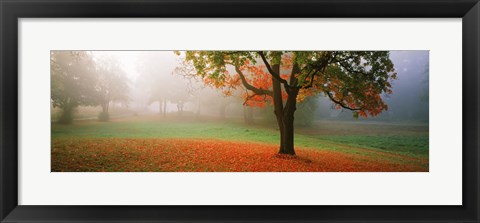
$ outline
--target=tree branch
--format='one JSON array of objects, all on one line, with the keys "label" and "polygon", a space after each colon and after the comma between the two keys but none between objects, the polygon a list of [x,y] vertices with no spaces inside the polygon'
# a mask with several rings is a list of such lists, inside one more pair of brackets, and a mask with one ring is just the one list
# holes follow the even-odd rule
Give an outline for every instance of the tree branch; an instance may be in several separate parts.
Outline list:
[{"label": "tree branch", "polygon": [[273,96],[273,92],[269,90],[258,88],[255,87],[248,83],[243,73],[238,66],[235,66],[235,69],[236,71],[239,75],[243,85],[244,85],[246,89],[253,91],[256,95],[268,95]]},{"label": "tree branch", "polygon": [[226,55],[233,55],[239,53],[243,53],[246,51],[223,51],[223,54]]},{"label": "tree branch", "polygon": [[266,58],[263,52],[262,51],[258,51],[258,53],[262,59],[262,60],[266,66],[267,69],[272,76],[283,84],[286,88],[290,87],[287,81],[287,80],[284,79],[280,77],[280,75],[274,71],[269,63]]},{"label": "tree branch", "polygon": [[244,101],[243,105],[246,105],[249,100],[254,97],[258,95],[258,94],[255,93],[251,95],[250,94],[249,96],[247,91],[247,96],[245,100]]},{"label": "tree branch", "polygon": [[[331,64],[335,57],[336,56],[335,53],[332,53],[331,55],[330,53],[326,60],[320,61],[319,60],[319,65],[315,66],[313,65],[309,65],[313,68],[312,69],[307,75],[307,77],[310,76],[310,83],[302,88],[307,89],[313,87],[314,78],[318,73],[322,73],[324,74],[325,70],[329,64]],[[303,67],[306,68],[307,66]]]},{"label": "tree branch", "polygon": [[307,76],[310,76],[310,83],[302,88],[306,89],[311,88],[313,86],[314,78],[319,70],[320,69],[312,69]]},{"label": "tree branch", "polygon": [[325,70],[328,65],[328,63],[321,65],[321,66],[311,70],[308,74],[307,76],[310,76],[310,83],[302,88],[307,89],[313,87],[314,77],[319,73],[324,73]]},{"label": "tree branch", "polygon": [[368,74],[364,72],[359,70],[355,70],[350,68],[342,62],[339,62],[340,66],[347,71],[353,74],[357,74],[368,75]]},{"label": "tree branch", "polygon": [[331,99],[329,100],[331,100],[335,103],[346,109],[354,111],[362,110],[359,108],[352,108],[344,104],[340,101],[336,100],[330,92],[326,91],[323,92]]}]

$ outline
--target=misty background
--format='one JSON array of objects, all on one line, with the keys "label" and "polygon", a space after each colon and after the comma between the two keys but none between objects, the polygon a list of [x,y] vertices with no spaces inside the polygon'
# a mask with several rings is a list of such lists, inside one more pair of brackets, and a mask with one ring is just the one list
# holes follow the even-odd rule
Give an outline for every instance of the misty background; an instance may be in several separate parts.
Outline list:
[{"label": "misty background", "polygon": [[[86,51],[85,53],[93,62],[107,66],[114,66],[116,70],[115,75],[120,75],[126,85],[120,91],[121,96],[107,101],[110,118],[144,115],[179,116],[199,118],[249,119],[255,123],[276,124],[272,106],[254,107],[245,106],[243,100],[240,96],[242,89],[235,90],[231,96],[225,96],[223,90],[205,86],[202,81],[182,75],[183,56],[176,55],[173,51]],[[297,105],[297,111],[295,115],[295,125],[306,126],[321,120],[367,122],[416,123],[423,123],[428,124],[429,118],[429,51],[391,51],[390,56],[399,78],[393,81],[392,86],[393,94],[381,96],[388,106],[388,110],[375,117],[365,118],[361,117],[355,118],[350,110],[339,110],[335,109],[332,102],[322,94],[310,97]],[[74,120],[82,120],[97,119],[102,110],[102,106],[82,106],[77,107],[74,113]],[[61,110],[52,104],[52,121],[59,120]]]}]

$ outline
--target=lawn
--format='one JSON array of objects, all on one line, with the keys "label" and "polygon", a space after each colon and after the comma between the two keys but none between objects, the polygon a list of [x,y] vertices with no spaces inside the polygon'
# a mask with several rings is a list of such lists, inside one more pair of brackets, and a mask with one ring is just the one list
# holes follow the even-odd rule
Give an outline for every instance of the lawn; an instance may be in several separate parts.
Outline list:
[{"label": "lawn", "polygon": [[80,121],[72,125],[52,124],[52,171],[225,171],[297,171],[301,172],[374,171],[428,171],[428,127],[422,125],[346,122],[319,122],[308,128],[297,128],[295,139],[297,156],[293,157],[276,155],[279,137],[275,126],[255,125],[245,125],[241,121],[231,120],[198,119],[185,117],[164,118],[155,116],[140,116],[117,119],[110,122]]}]

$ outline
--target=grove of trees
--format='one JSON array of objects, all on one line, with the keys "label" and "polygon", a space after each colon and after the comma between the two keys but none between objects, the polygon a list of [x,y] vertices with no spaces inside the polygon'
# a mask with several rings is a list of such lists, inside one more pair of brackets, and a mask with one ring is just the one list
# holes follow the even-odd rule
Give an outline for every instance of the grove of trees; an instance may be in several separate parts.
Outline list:
[{"label": "grove of trees", "polygon": [[92,54],[86,51],[51,51],[51,100],[53,107],[57,107],[61,109],[62,113],[59,119],[59,123],[68,124],[73,123],[73,116],[75,109],[79,106],[102,106],[102,111],[99,115],[99,120],[104,121],[109,121],[109,106],[112,101],[121,101],[125,102],[129,100],[128,96],[129,84],[125,73],[114,58],[94,58]]}]

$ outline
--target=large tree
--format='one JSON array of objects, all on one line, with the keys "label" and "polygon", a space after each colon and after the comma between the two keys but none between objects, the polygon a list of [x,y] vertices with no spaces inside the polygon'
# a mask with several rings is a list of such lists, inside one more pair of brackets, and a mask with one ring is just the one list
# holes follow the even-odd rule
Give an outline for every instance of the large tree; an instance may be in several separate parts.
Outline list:
[{"label": "large tree", "polygon": [[[271,100],[280,132],[280,144],[279,153],[294,155],[294,118],[297,102],[308,96],[320,93],[325,95],[340,109],[352,110],[354,116],[375,116],[388,108],[382,99],[381,94],[391,94],[391,81],[396,78],[393,64],[389,58],[389,52],[383,51],[249,51],[185,51],[185,60],[193,65],[195,71],[190,73],[199,77],[207,84],[229,89],[234,87],[240,83],[247,91],[246,100]],[[233,73],[228,71],[230,67],[234,69]]]},{"label": "large tree", "polygon": [[95,65],[91,55],[84,51],[52,51],[50,64],[51,66],[51,99],[53,107],[58,107],[63,110],[59,120],[60,123],[68,124],[72,123],[74,110],[80,105],[95,105],[95,94],[94,83],[96,82]]}]

